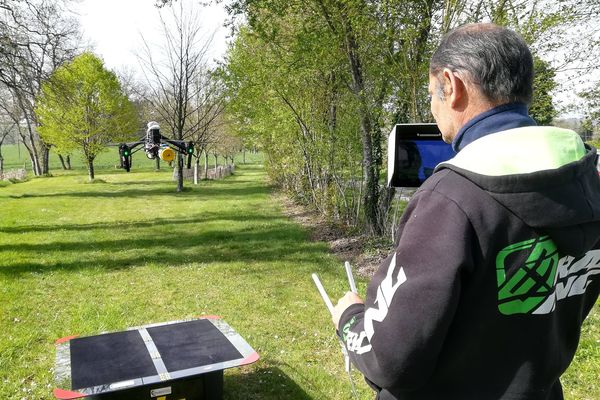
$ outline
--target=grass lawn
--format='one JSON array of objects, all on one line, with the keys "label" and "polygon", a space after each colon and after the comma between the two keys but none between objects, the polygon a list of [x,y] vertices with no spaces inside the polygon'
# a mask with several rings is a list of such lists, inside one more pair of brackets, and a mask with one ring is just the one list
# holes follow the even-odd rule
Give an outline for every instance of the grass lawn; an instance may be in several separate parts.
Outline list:
[{"label": "grass lawn", "polygon": [[[170,171],[135,170],[131,173],[106,169],[98,171],[97,177],[105,182],[89,184],[84,169],[63,174],[55,170],[51,178],[40,178],[0,188],[0,391],[2,399],[52,399],[55,339],[73,334],[88,335],[145,324],[212,314],[220,315],[260,353],[261,360],[250,366],[225,372],[226,399],[348,399],[351,394],[330,320],[310,277],[311,272],[317,272],[333,295],[341,295],[345,289],[343,267],[328,253],[326,244],[310,242],[304,229],[282,216],[280,207],[266,184],[262,165],[239,166],[237,174],[222,181],[203,182],[197,186],[186,184],[189,190],[176,195]],[[371,391],[355,376],[362,398],[369,399]]]},{"label": "grass lawn", "polygon": [[[352,396],[330,320],[309,276],[316,271],[333,298],[347,290],[342,264],[331,256],[325,244],[310,242],[305,230],[282,215],[281,209],[266,182],[261,163],[239,165],[235,175],[222,181],[203,182],[197,186],[186,183],[188,190],[177,195],[168,167],[156,173],[141,154],[134,157],[134,169],[128,174],[113,168],[117,160],[111,152],[97,162],[97,177],[103,181],[89,185],[84,169],[65,172],[53,170],[54,175],[0,188],[0,399],[52,399],[55,339],[70,335],[92,335],[104,331],[118,331],[127,327],[212,314],[220,315],[256,349],[262,358],[250,366],[229,370],[225,374],[225,399],[348,399]],[[600,399],[600,388],[596,382],[600,372],[600,313],[597,306],[594,315],[587,323],[576,360],[564,379],[567,399]],[[361,400],[374,398],[358,374],[354,375]],[[2,147],[10,165],[24,165],[7,151]],[[359,290],[364,293],[365,281],[359,281]]]}]

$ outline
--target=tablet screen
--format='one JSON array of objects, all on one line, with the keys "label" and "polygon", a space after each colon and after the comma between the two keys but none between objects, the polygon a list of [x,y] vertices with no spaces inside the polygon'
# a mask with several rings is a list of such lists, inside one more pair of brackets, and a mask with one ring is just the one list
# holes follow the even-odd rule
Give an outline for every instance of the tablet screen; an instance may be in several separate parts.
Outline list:
[{"label": "tablet screen", "polygon": [[450,145],[444,142],[436,124],[396,124],[388,138],[388,186],[399,187],[418,187],[431,175],[438,164],[452,158],[455,154]]}]

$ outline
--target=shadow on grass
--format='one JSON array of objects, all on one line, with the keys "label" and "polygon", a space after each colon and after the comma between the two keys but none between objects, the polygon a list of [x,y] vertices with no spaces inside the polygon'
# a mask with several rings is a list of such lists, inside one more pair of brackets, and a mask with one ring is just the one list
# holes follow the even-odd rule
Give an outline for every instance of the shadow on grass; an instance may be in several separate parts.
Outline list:
[{"label": "shadow on grass", "polygon": [[[280,220],[283,221],[283,217],[274,217],[259,215],[249,215],[237,216],[229,214],[219,213],[203,212],[201,217],[191,218],[153,218],[146,221],[124,221],[117,223],[104,223],[76,224],[36,225],[31,225],[11,227],[0,227],[0,233],[17,233],[40,232],[69,231],[81,231],[111,229],[116,230],[123,230],[137,228],[156,227],[158,228],[166,226],[205,223],[216,221],[220,221],[224,223],[230,222],[259,221],[271,222]],[[5,249],[10,247],[0,245],[0,250]],[[35,246],[36,250],[39,247]]]},{"label": "shadow on grass", "polygon": [[50,198],[65,197],[88,198],[127,198],[157,196],[171,195],[179,197],[190,197],[205,196],[230,198],[235,197],[242,197],[260,195],[266,195],[270,193],[271,189],[263,185],[251,185],[245,184],[237,188],[229,184],[228,187],[197,187],[177,193],[175,188],[165,187],[146,189],[132,189],[113,191],[70,191],[55,193],[25,193],[18,195],[10,195],[6,197],[15,199],[32,198]]},{"label": "shadow on grass", "polygon": [[[43,273],[58,270],[74,271],[89,268],[101,268],[113,270],[145,265],[149,263],[165,263],[171,266],[177,266],[198,263],[206,264],[231,262],[260,263],[279,261],[294,264],[313,261],[325,251],[323,245],[307,242],[304,231],[283,223],[282,226],[255,228],[234,232],[220,231],[200,231],[193,229],[186,231],[161,232],[154,236],[151,231],[145,233],[146,237],[131,237],[125,234],[121,238],[109,233],[119,231],[109,227],[107,236],[111,239],[101,239],[86,243],[78,240],[35,244],[21,243],[0,246],[0,251],[21,252],[33,255],[31,261],[23,262],[11,262],[6,259],[0,267],[0,274],[9,276],[32,272]],[[248,268],[241,273],[265,273],[265,268],[253,269]],[[63,252],[72,258],[73,253],[77,254],[77,261],[64,261]]]},{"label": "shadow on grass", "polygon": [[225,374],[224,381],[224,400],[279,400],[283,399],[290,400],[313,400],[306,392],[280,369],[276,367],[266,367],[257,369],[250,373],[233,374]]},{"label": "shadow on grass", "polygon": [[[146,221],[113,221],[108,223],[29,225],[10,227],[0,227],[0,233],[12,234],[41,233],[43,239],[33,242],[0,243],[0,252],[26,255],[13,260],[2,255],[0,263],[0,274],[8,276],[34,272],[41,273],[57,270],[74,271],[95,268],[114,270],[153,264],[164,264],[175,267],[195,263],[209,264],[216,263],[254,263],[281,262],[293,264],[313,261],[326,251],[323,244],[316,244],[306,241],[306,232],[280,215],[262,215],[260,210],[242,211],[229,207],[218,211],[197,213],[189,218],[155,218],[152,213]],[[254,181],[254,185],[213,184],[209,187],[179,194],[185,196],[196,196],[194,200],[220,201],[223,197],[265,195],[260,201],[268,201],[269,188]],[[135,196],[149,193],[160,194],[171,193],[162,186],[146,191],[133,189],[114,193],[66,193],[56,194],[67,196],[114,197]],[[243,269],[242,274],[253,273],[250,269]],[[53,236],[52,232],[63,232],[58,236]],[[56,195],[34,194],[40,197]]]},{"label": "shadow on grass", "polygon": [[[223,180],[213,180],[211,179],[205,180],[201,178],[198,184],[194,184],[193,181],[185,179],[184,183],[184,187],[195,188],[201,188],[206,186],[224,183],[227,184],[257,184],[256,180],[247,180],[239,178],[235,180],[236,176],[231,176]],[[134,185],[151,185],[162,184],[175,187],[175,181],[161,180],[160,181],[131,179],[129,180],[125,180],[113,181],[109,180],[105,183],[108,185],[121,186],[125,185],[129,186]]]}]

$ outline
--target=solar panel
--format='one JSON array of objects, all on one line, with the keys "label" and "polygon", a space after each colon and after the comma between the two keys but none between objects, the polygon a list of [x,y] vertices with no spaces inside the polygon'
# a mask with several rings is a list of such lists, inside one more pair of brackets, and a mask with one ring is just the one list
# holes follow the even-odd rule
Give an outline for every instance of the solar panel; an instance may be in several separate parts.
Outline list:
[{"label": "solar panel", "polygon": [[162,400],[179,399],[184,395],[187,400],[198,399],[219,399],[222,395],[223,370],[251,363],[258,359],[258,355],[240,335],[221,319],[214,317],[161,323],[132,328],[119,332],[106,333],[87,337],[69,337],[57,341],[56,379],[60,388],[54,391],[55,398],[72,399],[90,396],[100,399],[128,399],[157,397]]}]

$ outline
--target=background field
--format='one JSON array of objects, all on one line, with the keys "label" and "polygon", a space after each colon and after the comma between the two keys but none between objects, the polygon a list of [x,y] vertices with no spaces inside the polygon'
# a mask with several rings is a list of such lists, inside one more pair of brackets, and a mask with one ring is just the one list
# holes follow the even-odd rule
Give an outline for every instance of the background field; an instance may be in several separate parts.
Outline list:
[{"label": "background field", "polygon": [[[27,152],[23,145],[17,145],[3,145],[1,150],[4,158],[4,169],[25,168],[31,172],[31,163]],[[50,151],[50,168],[51,174],[82,174],[87,170],[80,152],[75,152],[71,157],[73,171],[64,171],[58,157],[54,151]],[[115,145],[114,147],[108,147],[105,152],[101,153],[94,162],[96,172],[101,174],[118,170],[119,160],[118,149]],[[142,150],[138,150],[133,156],[132,172],[136,172],[155,169],[155,160],[151,160],[147,158]],[[214,163],[214,157],[209,156],[209,169]],[[258,159],[247,152],[248,161]],[[168,165],[161,161],[161,168],[168,169]],[[218,158],[219,164],[223,165],[223,158]],[[242,162],[242,155],[240,154],[237,161]],[[204,165],[204,157],[201,157],[201,165]]]},{"label": "background field", "polygon": [[[341,264],[328,253],[327,244],[309,241],[307,231],[282,215],[280,203],[267,184],[260,156],[247,156],[252,163],[243,165],[239,159],[236,174],[226,180],[205,182],[196,186],[186,183],[187,191],[177,194],[167,166],[155,173],[153,163],[141,154],[134,156],[134,170],[129,174],[114,168],[117,160],[116,151],[103,155],[96,163],[98,183],[87,183],[87,174],[75,157],[73,171],[60,171],[58,160],[52,157],[52,177],[38,178],[0,188],[0,397],[10,399],[50,399],[53,387],[54,340],[71,334],[90,335],[103,331],[117,331],[132,326],[212,314],[220,315],[258,351],[262,360],[250,366],[225,372],[226,399],[348,399],[352,397],[330,321],[312,283],[309,273],[317,271],[333,298],[339,296],[347,289]],[[600,389],[596,381],[600,373],[600,318],[597,306],[594,315],[588,320],[576,360],[563,379],[568,399],[600,399]],[[24,152],[20,161],[15,147],[3,147],[7,168],[28,164]],[[355,374],[360,399],[372,399],[372,393]],[[364,293],[365,281],[359,281],[359,290]]]}]

